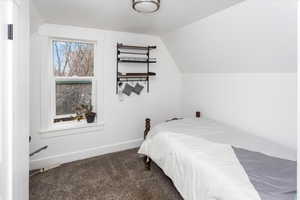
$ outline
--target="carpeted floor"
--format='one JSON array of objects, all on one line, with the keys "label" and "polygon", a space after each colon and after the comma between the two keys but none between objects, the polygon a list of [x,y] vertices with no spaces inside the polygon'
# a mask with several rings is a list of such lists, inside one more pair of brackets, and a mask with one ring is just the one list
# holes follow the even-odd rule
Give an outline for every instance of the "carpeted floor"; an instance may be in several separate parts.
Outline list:
[{"label": "carpeted floor", "polygon": [[172,183],[156,165],[152,164],[151,172],[146,170],[141,157],[136,153],[137,149],[115,153],[75,162],[63,165],[46,173],[33,176],[30,180],[30,200],[182,200],[182,199]]}]

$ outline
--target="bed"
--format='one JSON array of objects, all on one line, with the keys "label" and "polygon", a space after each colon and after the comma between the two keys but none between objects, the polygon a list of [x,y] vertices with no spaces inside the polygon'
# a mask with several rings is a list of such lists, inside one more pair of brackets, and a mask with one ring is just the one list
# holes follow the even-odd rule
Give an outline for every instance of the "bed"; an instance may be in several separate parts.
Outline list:
[{"label": "bed", "polygon": [[[145,162],[148,169],[150,169],[151,160],[155,162],[173,182],[175,186],[185,200],[296,200],[297,185],[297,166],[296,161],[277,157],[277,154],[279,146],[264,139],[247,134],[233,128],[209,119],[201,118],[198,112],[198,118],[192,119],[175,119],[159,124],[150,130],[150,119],[146,119],[145,140],[139,149],[139,153],[145,155]],[[287,158],[291,153],[287,151],[281,157]]]}]

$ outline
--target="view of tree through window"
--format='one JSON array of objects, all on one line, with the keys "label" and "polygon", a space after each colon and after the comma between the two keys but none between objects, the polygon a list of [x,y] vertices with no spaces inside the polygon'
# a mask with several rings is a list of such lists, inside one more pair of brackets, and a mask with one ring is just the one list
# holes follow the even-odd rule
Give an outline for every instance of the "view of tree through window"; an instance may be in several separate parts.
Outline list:
[{"label": "view of tree through window", "polygon": [[53,54],[54,68],[54,72],[55,76],[94,76],[94,44],[90,43],[86,43],[69,41],[65,41],[53,40]]},{"label": "view of tree through window", "polygon": [[81,104],[87,105],[90,103],[92,94],[92,83],[90,82],[80,82],[76,83],[72,82],[57,82],[56,85],[56,115],[62,115],[71,114],[75,113],[75,107]]},{"label": "view of tree through window", "polygon": [[[94,44],[90,43],[71,41],[53,40],[52,44],[53,54],[53,61],[54,75],[56,78],[56,115],[62,115],[73,114],[75,113],[75,109],[78,105],[82,104],[86,105],[92,103],[92,79],[89,80],[89,78],[93,78],[94,74]],[[84,80],[81,78],[84,77]]]}]

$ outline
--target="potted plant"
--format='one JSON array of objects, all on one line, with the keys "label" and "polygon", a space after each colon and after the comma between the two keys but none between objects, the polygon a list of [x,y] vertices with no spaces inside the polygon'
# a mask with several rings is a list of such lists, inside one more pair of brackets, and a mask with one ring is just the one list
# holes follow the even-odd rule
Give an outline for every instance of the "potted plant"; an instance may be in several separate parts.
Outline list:
[{"label": "potted plant", "polygon": [[81,104],[76,107],[76,118],[79,122],[82,119],[86,118],[88,124],[89,123],[93,123],[95,121],[96,113],[91,110],[93,110],[93,106],[91,104],[87,105],[83,104]]},{"label": "potted plant", "polygon": [[87,123],[93,123],[95,120],[96,114],[97,113],[93,112],[93,107],[90,103],[90,105],[86,105],[85,108],[85,117],[87,121]]},{"label": "potted plant", "polygon": [[76,117],[75,115],[74,120],[81,121],[83,118],[84,120],[85,114],[85,105],[81,104],[80,104],[75,107]]}]

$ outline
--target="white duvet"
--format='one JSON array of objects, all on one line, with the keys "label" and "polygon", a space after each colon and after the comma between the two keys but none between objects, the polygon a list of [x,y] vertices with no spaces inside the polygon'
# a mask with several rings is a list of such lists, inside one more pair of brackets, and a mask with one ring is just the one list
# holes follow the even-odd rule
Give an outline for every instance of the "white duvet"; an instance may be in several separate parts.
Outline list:
[{"label": "white duvet", "polygon": [[[193,137],[198,133],[193,133],[194,128],[190,130],[185,130],[184,132],[164,130],[161,126],[160,128],[154,128],[140,148],[139,153],[149,156],[156,163],[160,166],[167,176],[171,178],[174,184],[185,200],[261,200],[258,194],[238,160],[231,146],[227,144],[223,144],[202,139],[206,137]],[[211,131],[208,130],[210,126],[206,126],[205,131],[203,131],[203,125],[201,125],[202,129],[202,135],[210,135]],[[190,121],[185,121],[176,123],[182,123],[181,128]],[[185,128],[189,128],[188,124]]]}]

